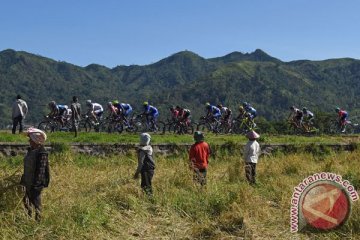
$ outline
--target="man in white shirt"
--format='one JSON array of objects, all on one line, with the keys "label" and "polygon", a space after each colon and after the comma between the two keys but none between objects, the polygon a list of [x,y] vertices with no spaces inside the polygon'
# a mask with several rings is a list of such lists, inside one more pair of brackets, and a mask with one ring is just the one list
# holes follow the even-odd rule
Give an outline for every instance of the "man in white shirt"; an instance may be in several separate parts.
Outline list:
[{"label": "man in white shirt", "polygon": [[16,99],[12,106],[12,117],[13,121],[12,134],[15,134],[17,125],[19,124],[19,132],[20,134],[23,130],[23,121],[25,118],[28,112],[28,107],[25,101],[21,99],[21,95],[17,95]]},{"label": "man in white shirt", "polygon": [[245,170],[246,177],[249,183],[251,184],[255,184],[256,182],[255,178],[256,176],[256,165],[258,161],[259,156],[261,152],[260,146],[258,142],[256,141],[260,136],[255,131],[251,131],[246,135],[249,140],[246,145],[244,150]]}]

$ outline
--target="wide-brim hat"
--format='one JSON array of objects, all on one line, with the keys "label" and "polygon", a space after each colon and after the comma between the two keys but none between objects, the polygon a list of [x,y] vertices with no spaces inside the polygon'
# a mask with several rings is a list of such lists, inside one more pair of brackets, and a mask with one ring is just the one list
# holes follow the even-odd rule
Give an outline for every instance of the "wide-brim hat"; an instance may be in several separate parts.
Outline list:
[{"label": "wide-brim hat", "polygon": [[36,128],[30,127],[26,132],[26,134],[31,140],[37,144],[41,145],[45,145],[44,144],[47,138],[47,135],[41,130]]},{"label": "wide-brim hat", "polygon": [[247,133],[246,136],[247,138],[252,139],[257,139],[261,136],[259,134],[254,131],[251,131]]}]

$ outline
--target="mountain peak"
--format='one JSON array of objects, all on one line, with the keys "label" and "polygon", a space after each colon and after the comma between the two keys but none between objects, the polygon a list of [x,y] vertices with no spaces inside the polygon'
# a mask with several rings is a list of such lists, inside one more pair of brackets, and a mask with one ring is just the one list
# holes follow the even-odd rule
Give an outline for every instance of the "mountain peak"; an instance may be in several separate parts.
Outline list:
[{"label": "mountain peak", "polygon": [[281,62],[280,60],[273,57],[272,57],[262,50],[257,48],[254,52],[250,53],[244,53],[246,54],[236,51],[235,51],[222,57],[207,59],[214,62],[223,63],[227,63],[243,61],[251,61],[264,62],[268,61],[275,62]]}]

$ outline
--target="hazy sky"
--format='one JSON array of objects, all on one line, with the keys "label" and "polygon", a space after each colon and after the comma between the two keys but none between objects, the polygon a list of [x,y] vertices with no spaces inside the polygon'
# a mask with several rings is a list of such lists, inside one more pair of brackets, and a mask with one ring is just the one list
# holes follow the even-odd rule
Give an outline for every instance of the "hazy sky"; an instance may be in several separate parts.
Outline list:
[{"label": "hazy sky", "polygon": [[286,61],[302,59],[318,60],[343,57],[360,58],[360,1],[356,0],[209,0],[68,0],[53,1],[49,0],[0,0],[0,51],[8,48],[30,52],[54,59],[82,66],[95,63],[111,67],[134,64],[144,65],[152,63],[182,50],[190,50],[206,58],[222,56],[234,51],[251,52],[258,48],[277,58]]}]

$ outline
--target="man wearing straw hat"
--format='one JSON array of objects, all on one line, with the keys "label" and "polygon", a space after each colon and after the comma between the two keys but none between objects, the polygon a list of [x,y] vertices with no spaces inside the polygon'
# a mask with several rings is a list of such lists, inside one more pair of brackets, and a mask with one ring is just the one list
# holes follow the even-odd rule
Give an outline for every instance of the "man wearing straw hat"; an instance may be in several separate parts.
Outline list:
[{"label": "man wearing straw hat", "polygon": [[261,136],[254,131],[249,131],[246,136],[249,140],[246,145],[244,151],[245,167],[245,171],[246,177],[249,183],[251,184],[255,184],[256,182],[255,178],[256,176],[256,163],[257,165],[259,155],[261,150],[259,144],[256,140]]},{"label": "man wearing straw hat", "polygon": [[24,159],[24,173],[21,178],[21,183],[25,188],[25,195],[23,199],[24,205],[30,218],[32,215],[32,205],[35,209],[35,219],[39,222],[41,218],[40,214],[41,212],[41,195],[42,189],[48,186],[50,179],[48,158],[48,154],[45,149],[44,145],[46,138],[46,134],[42,131],[38,129],[34,128],[29,128],[26,133],[29,138],[29,142],[30,146],[26,155]]}]

